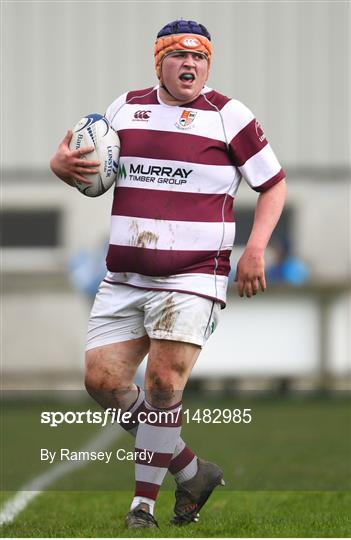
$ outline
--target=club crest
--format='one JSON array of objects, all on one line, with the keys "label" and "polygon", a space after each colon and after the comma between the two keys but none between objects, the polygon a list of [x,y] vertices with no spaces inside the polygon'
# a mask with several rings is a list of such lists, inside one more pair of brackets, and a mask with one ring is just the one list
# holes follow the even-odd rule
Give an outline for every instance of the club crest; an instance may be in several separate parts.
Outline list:
[{"label": "club crest", "polygon": [[183,129],[187,129],[192,126],[191,125],[193,122],[197,114],[197,112],[186,110],[184,110],[175,125],[179,128]]}]

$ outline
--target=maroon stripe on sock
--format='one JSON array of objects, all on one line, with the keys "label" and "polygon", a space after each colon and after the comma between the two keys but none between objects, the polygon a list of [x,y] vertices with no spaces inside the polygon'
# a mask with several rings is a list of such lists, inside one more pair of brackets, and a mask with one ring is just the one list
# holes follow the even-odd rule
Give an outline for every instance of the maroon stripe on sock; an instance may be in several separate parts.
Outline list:
[{"label": "maroon stripe on sock", "polygon": [[172,459],[170,464],[169,466],[169,470],[171,474],[174,474],[185,468],[193,459],[195,456],[194,452],[190,449],[188,447],[184,447],[184,448],[176,457]]},{"label": "maroon stripe on sock", "polygon": [[139,406],[132,414],[132,415],[128,421],[122,422],[121,420],[120,424],[123,429],[127,431],[129,431],[134,428],[139,426],[139,421],[138,417],[139,413],[145,409],[145,406],[143,401]]},{"label": "maroon stripe on sock", "polygon": [[172,457],[172,453],[168,453],[154,452],[150,462],[149,463],[149,458],[150,450],[148,450],[146,455],[147,456],[143,457],[143,453],[145,453],[145,450],[139,448],[135,448],[135,452],[138,452],[135,463],[143,465],[164,468],[168,468],[170,462]]},{"label": "maroon stripe on sock", "polygon": [[158,484],[140,481],[136,481],[136,483],[135,496],[151,498],[150,499],[156,500],[160,487]]},{"label": "maroon stripe on sock", "polygon": [[135,400],[127,409],[126,412],[129,412],[134,406],[138,400],[139,399],[140,391],[140,387],[137,385],[136,384],[137,390],[137,396]]},{"label": "maroon stripe on sock", "polygon": [[156,408],[149,404],[144,401],[146,409],[149,410],[159,410],[166,411],[175,409],[180,408],[178,407],[182,405],[182,400],[181,400],[175,404],[168,407],[160,408]]}]

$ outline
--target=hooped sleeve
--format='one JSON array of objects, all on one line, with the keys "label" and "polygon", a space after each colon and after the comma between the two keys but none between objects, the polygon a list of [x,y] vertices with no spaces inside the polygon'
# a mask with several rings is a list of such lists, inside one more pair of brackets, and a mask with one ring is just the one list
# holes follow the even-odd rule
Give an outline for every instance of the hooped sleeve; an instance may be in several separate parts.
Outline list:
[{"label": "hooped sleeve", "polygon": [[260,124],[249,109],[238,100],[232,100],[225,106],[226,120],[226,126],[228,126],[230,132],[228,140],[233,162],[251,188],[258,192],[262,192],[268,189],[276,183],[285,178],[285,173],[280,164],[268,141]]}]

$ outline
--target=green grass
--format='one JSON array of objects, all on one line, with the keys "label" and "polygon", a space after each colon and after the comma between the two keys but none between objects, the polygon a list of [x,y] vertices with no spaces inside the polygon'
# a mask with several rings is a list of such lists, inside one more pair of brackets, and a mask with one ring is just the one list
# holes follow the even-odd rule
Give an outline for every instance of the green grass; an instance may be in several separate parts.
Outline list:
[{"label": "green grass", "polygon": [[[193,410],[204,407],[215,408],[252,408],[253,420],[251,424],[184,424],[183,437],[202,457],[219,463],[225,472],[226,488],[218,488],[203,509],[200,522],[180,529],[168,525],[172,513],[174,480],[170,477],[166,479],[156,506],[156,515],[161,530],[148,532],[149,537],[346,537],[351,535],[350,511],[351,505],[351,471],[350,400],[346,398],[332,399],[271,399],[210,397],[188,399],[184,406]],[[108,464],[91,463],[59,480],[44,493],[35,498],[15,520],[2,528],[2,536],[10,537],[145,537],[144,532],[130,532],[122,526],[131,501],[133,486],[133,463],[112,463]],[[37,459],[39,447],[57,448],[61,447],[80,448],[102,428],[90,425],[51,428],[40,425],[40,410],[86,410],[93,407],[91,402],[68,404],[64,405],[60,402],[45,403],[12,401],[6,405],[2,420],[2,430],[5,435],[2,450],[3,491],[0,499],[2,504],[30,479],[51,467]],[[109,448],[132,448],[133,440],[125,435]]]},{"label": "green grass", "polygon": [[[200,522],[180,529],[168,524],[173,503],[173,495],[168,492],[161,493],[156,509],[156,515],[160,528],[157,532],[148,529],[147,536],[152,537],[317,537],[348,537],[351,532],[351,522],[350,517],[351,497],[350,493],[278,492],[228,492],[216,490],[202,512]],[[38,496],[13,523],[3,527],[2,534],[7,537],[145,537],[145,531],[128,531],[123,525],[126,512],[130,503],[130,494],[123,492],[84,492],[49,492]]]}]

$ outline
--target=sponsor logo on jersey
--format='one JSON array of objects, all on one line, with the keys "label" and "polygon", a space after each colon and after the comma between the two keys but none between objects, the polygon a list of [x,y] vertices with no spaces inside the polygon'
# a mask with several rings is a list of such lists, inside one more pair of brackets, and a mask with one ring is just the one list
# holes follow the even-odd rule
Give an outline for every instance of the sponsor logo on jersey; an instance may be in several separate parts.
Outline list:
[{"label": "sponsor logo on jersey", "polygon": [[119,180],[121,177],[122,179],[126,179],[127,175],[126,168],[124,164],[119,163],[118,168],[117,176]]},{"label": "sponsor logo on jersey", "polygon": [[148,110],[139,110],[134,113],[134,116],[133,121],[148,121],[148,120],[150,117],[152,111]]},{"label": "sponsor logo on jersey", "polygon": [[258,137],[260,142],[264,142],[262,141],[266,138],[263,130],[259,122],[257,120],[255,123],[255,127],[256,133]]},{"label": "sponsor logo on jersey", "polygon": [[176,123],[175,126],[181,129],[188,129],[193,126],[192,124],[197,114],[198,113],[194,111],[184,110],[181,115],[179,119]]},{"label": "sponsor logo on jersey", "polygon": [[182,185],[187,183],[188,178],[193,171],[192,169],[176,168],[164,166],[162,167],[153,165],[135,164],[131,163],[128,171],[125,165],[120,163],[118,169],[118,179],[126,180],[128,176],[131,181],[136,182],[159,183],[163,183],[173,185]]},{"label": "sponsor logo on jersey", "polygon": [[180,40],[181,45],[182,45],[187,48],[195,48],[200,46],[200,44],[199,40],[195,38],[190,38],[186,37]]}]

